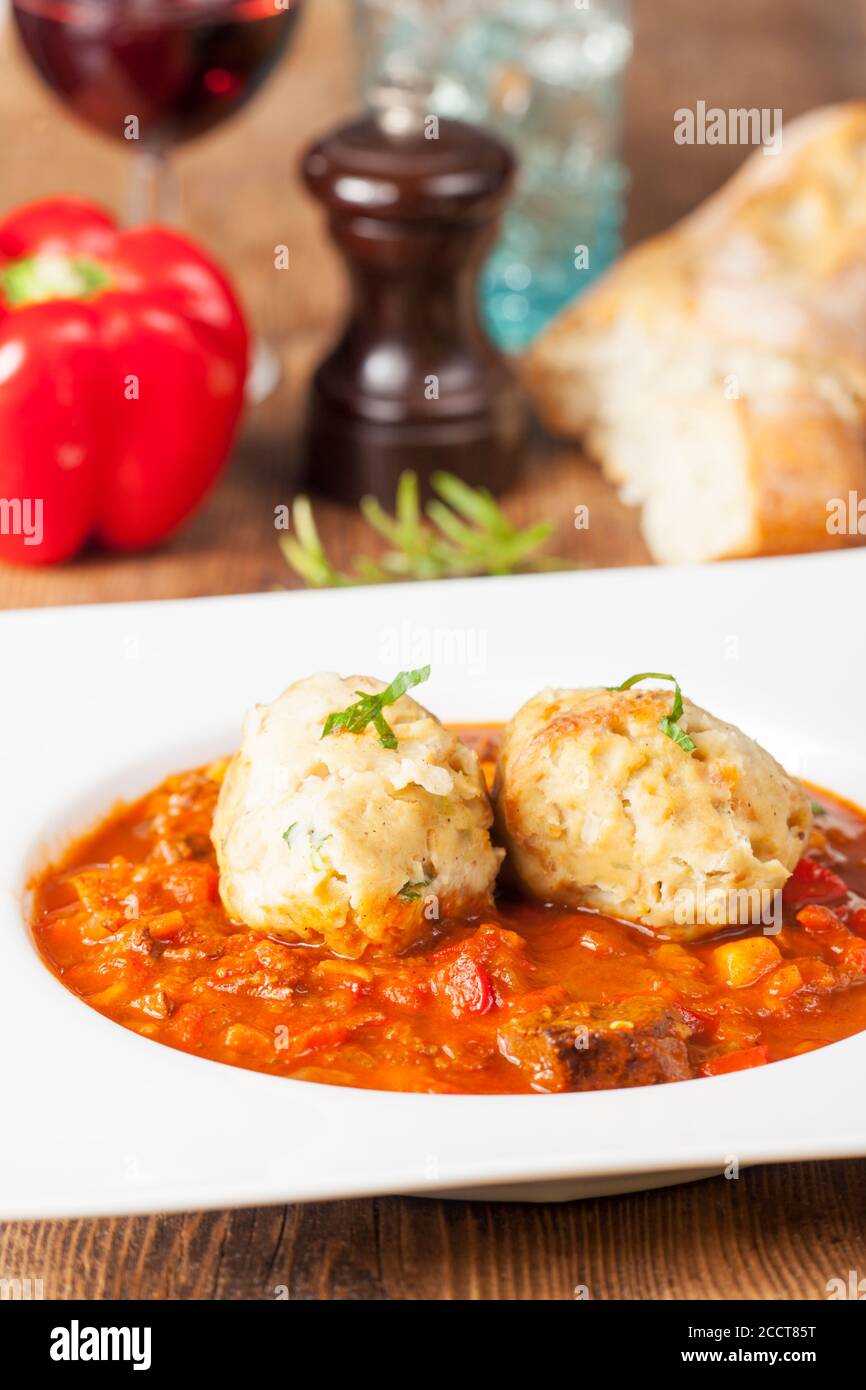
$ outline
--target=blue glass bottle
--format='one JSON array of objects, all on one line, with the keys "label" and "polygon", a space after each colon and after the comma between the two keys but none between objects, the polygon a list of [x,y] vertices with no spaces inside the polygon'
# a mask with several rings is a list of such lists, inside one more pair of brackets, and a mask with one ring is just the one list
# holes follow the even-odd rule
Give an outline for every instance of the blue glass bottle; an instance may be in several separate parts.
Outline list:
[{"label": "blue glass bottle", "polygon": [[483,317],[494,340],[505,349],[520,350],[619,253],[626,178],[620,161],[623,75],[631,52],[629,0],[404,0],[357,0],[363,88],[383,79],[428,87],[432,112],[490,126],[514,146],[520,162],[518,185],[499,240],[481,279]]}]

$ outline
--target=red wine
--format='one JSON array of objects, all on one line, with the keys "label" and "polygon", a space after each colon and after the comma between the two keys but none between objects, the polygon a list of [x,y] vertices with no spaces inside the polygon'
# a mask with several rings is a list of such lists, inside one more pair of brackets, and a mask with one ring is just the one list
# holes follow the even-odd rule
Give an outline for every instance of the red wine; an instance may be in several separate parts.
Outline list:
[{"label": "red wine", "polygon": [[[143,145],[159,145],[199,134],[236,110],[258,88],[287,45],[299,12],[299,0],[13,0],[14,15],[25,46],[42,77],[78,116],[104,132],[119,138],[139,138]],[[129,117],[138,118],[137,136],[130,136]]]}]

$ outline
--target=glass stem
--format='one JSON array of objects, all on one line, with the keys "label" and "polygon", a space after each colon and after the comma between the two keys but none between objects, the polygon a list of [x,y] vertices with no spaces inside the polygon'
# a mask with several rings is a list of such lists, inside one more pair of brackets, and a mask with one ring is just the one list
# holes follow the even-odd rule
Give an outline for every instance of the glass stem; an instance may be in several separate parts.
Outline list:
[{"label": "glass stem", "polygon": [[164,145],[138,148],[133,157],[124,202],[124,223],[133,226],[154,222],[176,226],[180,221],[180,194],[175,172]]}]

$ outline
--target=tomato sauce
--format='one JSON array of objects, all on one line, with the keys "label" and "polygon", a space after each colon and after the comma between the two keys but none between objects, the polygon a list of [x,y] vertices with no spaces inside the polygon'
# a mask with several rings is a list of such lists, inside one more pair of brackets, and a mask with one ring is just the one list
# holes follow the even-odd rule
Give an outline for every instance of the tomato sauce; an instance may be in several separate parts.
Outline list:
[{"label": "tomato sauce", "polygon": [[[229,920],[219,901],[217,872],[209,833],[224,763],[175,775],[133,804],[120,807],[34,883],[33,933],[40,953],[62,982],[95,1010],[143,1036],[196,1055],[285,1077],[388,1090],[452,1093],[510,1093],[571,1088],[552,1071],[521,1064],[502,1041],[515,1021],[538,1019],[546,1038],[564,1009],[614,1014],[613,1027],[634,1028],[614,1015],[641,1000],[660,1001],[682,1022],[689,1075],[711,1075],[789,1058],[866,1028],[866,814],[820,790],[812,845],[785,891],[784,924],[778,934],[726,929],[695,945],[677,945],[640,927],[602,916],[503,896],[483,919],[432,921],[428,938],[401,956],[344,960],[323,947],[290,943],[251,932]],[[495,725],[460,728],[491,773],[498,735]],[[639,1068],[625,1081],[590,1079],[578,1089],[610,1084],[642,1084]]]}]

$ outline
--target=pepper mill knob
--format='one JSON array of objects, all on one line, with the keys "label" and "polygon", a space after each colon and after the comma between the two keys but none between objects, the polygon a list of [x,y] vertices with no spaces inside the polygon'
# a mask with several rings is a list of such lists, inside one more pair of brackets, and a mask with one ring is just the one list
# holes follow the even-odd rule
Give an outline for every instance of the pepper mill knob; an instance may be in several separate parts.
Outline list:
[{"label": "pepper mill knob", "polygon": [[305,449],[307,481],[316,490],[352,503],[369,493],[391,504],[400,471],[414,469],[424,487],[435,469],[451,470],[469,483],[499,491],[511,484],[518,470],[526,416],[522,397],[511,370],[481,328],[477,305],[478,271],[496,235],[498,217],[512,182],[515,166],[511,151],[493,135],[460,122],[426,116],[405,92],[383,99],[378,112],[331,133],[308,152],[302,164],[307,186],[328,211],[331,233],[348,266],[352,295],[351,316],[337,345],[315,372],[310,395]]}]

